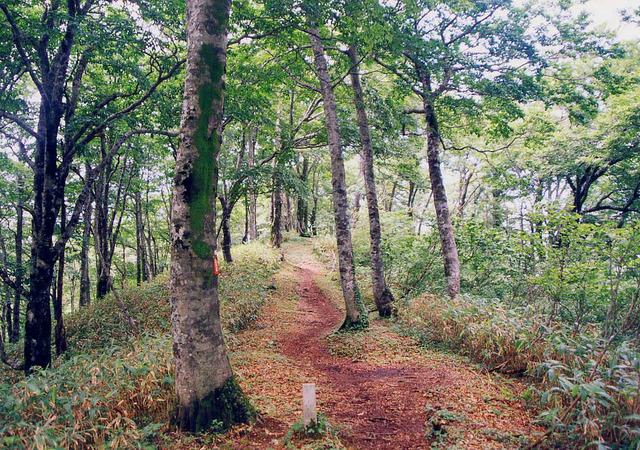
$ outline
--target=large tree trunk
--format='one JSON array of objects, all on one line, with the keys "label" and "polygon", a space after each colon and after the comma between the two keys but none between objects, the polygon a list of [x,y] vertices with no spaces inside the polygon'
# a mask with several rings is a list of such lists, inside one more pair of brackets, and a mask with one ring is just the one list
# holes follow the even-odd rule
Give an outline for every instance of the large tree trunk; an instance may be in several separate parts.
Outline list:
[{"label": "large tree trunk", "polygon": [[34,220],[32,249],[31,253],[30,294],[27,304],[25,327],[25,371],[30,372],[34,366],[47,367],[51,364],[51,324],[50,293],[53,280],[54,267],[56,259],[52,241],[55,219],[47,215],[41,226],[34,225],[38,220]]},{"label": "large tree trunk", "polygon": [[42,137],[37,140],[34,158],[34,179],[33,184],[34,198],[32,231],[30,283],[30,296],[27,303],[25,325],[24,368],[29,374],[35,366],[48,367],[51,362],[51,304],[50,297],[55,264],[57,257],[53,242],[56,222],[61,203],[64,180],[59,180],[57,165],[58,132],[62,116],[62,99],[61,86],[48,82],[47,88],[54,92],[53,99],[42,97],[38,122],[38,134]]},{"label": "large tree trunk", "polygon": [[80,294],[79,303],[80,307],[85,307],[90,305],[91,301],[91,286],[89,270],[89,251],[91,232],[92,211],[93,201],[89,199],[84,206],[83,215],[83,233],[80,257]]},{"label": "large tree trunk", "polygon": [[342,328],[354,328],[367,327],[368,319],[362,303],[356,282],[348,207],[348,200],[341,140],[339,132],[335,98],[332,84],[328,70],[323,45],[317,28],[313,27],[307,30],[314,55],[314,60],[317,76],[320,81],[328,140],[331,157],[332,195],[336,233],[341,284],[346,307],[346,316]]},{"label": "large tree trunk", "polygon": [[426,95],[423,101],[427,127],[427,157],[432,191],[444,261],[444,267],[447,284],[447,291],[450,297],[456,297],[460,292],[460,267],[457,248],[454,235],[443,178],[440,166],[439,143],[439,127],[436,112],[430,99]]},{"label": "large tree trunk", "polygon": [[362,170],[364,177],[370,228],[370,247],[372,283],[374,299],[377,309],[381,317],[388,317],[392,315],[394,298],[386,284],[381,247],[381,227],[378,206],[374,172],[373,150],[369,132],[369,127],[358,69],[358,59],[356,47],[351,46],[348,51],[352,66],[351,73],[351,83],[354,94],[354,101],[357,113],[360,140],[362,146],[361,150]]},{"label": "large tree trunk", "polygon": [[231,4],[231,0],[187,0],[187,64],[179,149],[177,153],[172,206],[172,228],[171,296],[175,367],[175,387],[178,399],[176,420],[180,428],[187,431],[201,431],[210,427],[214,421],[226,428],[233,423],[250,421],[253,411],[234,378],[225,348],[219,315],[218,276],[211,268],[216,249],[216,218],[217,162],[220,148],[226,60],[227,30]]}]

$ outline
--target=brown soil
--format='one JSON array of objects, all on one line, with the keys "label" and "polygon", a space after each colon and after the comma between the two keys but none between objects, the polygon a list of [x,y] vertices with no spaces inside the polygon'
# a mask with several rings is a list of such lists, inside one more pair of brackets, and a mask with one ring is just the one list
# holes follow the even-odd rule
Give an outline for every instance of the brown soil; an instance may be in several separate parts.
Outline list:
[{"label": "brown soil", "polygon": [[[389,321],[373,319],[370,329],[362,332],[333,334],[343,319],[335,289],[336,277],[328,282],[325,268],[310,255],[310,249],[297,244],[289,248],[286,257],[293,265],[281,280],[290,283],[289,290],[278,285],[280,300],[269,302],[258,330],[248,333],[238,347],[262,345],[273,349],[274,354],[257,356],[245,348],[247,362],[233,363],[244,380],[243,387],[263,411],[261,423],[235,432],[227,442],[232,448],[281,448],[283,435],[300,416],[300,389],[303,382],[316,382],[319,411],[325,415],[330,425],[338,430],[337,444],[352,449],[501,448],[518,448],[545,430],[533,425],[535,413],[525,407],[518,397],[524,387],[516,382],[494,378],[452,356],[421,349],[410,338],[397,334]],[[295,300],[285,296],[297,294],[297,307],[289,309]],[[333,284],[333,292],[326,285]]]},{"label": "brown soil", "polygon": [[420,448],[426,445],[424,403],[416,400],[424,395],[426,377],[413,367],[378,368],[342,357],[332,355],[324,338],[340,325],[343,315],[313,282],[322,272],[317,264],[299,263],[300,300],[297,309],[305,313],[296,325],[282,340],[282,350],[284,354],[304,365],[320,372],[327,385],[322,391],[326,400],[322,406],[328,414],[330,423],[338,423],[347,428],[340,439],[345,445],[355,448]]}]

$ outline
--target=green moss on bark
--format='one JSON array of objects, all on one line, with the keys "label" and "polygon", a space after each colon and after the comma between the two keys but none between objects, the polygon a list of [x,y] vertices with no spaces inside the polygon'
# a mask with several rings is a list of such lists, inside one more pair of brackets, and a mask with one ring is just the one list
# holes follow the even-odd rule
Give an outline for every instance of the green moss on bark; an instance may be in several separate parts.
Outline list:
[{"label": "green moss on bark", "polygon": [[357,321],[353,321],[347,316],[344,321],[339,330],[345,331],[349,331],[362,330],[369,328],[369,319],[368,312],[364,304],[359,288],[356,283],[355,289],[354,296],[355,303],[359,313]]},{"label": "green moss on bark", "polygon": [[222,81],[225,69],[223,59],[219,57],[221,50],[210,44],[206,44],[201,47],[200,58],[202,69],[208,71],[209,81],[201,86],[198,91],[198,100],[200,111],[194,138],[194,144],[199,154],[193,162],[189,184],[190,227],[193,236],[192,247],[195,254],[202,259],[211,259],[214,251],[204,238],[205,225],[207,220],[211,220],[215,201],[214,182],[214,176],[220,144],[218,133],[218,129],[221,118],[221,111],[214,107],[216,103],[222,101],[224,89]]},{"label": "green moss on bark", "polygon": [[255,411],[242,391],[234,377],[230,377],[222,386],[216,389],[203,399],[199,401],[195,401],[178,411],[179,427],[184,430],[194,432],[202,432],[213,428],[217,431],[227,431],[233,424],[244,423],[250,423],[255,417]]}]

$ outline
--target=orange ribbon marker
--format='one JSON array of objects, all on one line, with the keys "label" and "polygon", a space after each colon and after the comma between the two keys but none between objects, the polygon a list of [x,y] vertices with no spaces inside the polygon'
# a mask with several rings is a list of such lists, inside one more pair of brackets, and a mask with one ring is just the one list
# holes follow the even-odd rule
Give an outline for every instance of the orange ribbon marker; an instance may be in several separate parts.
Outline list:
[{"label": "orange ribbon marker", "polygon": [[217,256],[214,256],[213,261],[213,271],[215,275],[219,275],[220,271],[219,270],[219,266]]}]

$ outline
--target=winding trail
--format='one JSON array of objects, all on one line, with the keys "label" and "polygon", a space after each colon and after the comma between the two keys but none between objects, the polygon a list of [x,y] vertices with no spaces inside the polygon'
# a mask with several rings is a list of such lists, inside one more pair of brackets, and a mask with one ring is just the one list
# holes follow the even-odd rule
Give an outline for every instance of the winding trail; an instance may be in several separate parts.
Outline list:
[{"label": "winding trail", "polygon": [[[262,422],[243,433],[241,443],[235,437],[231,448],[283,448],[283,436],[300,414],[300,389],[303,382],[315,381],[317,387],[318,409],[338,431],[339,444],[349,449],[449,449],[517,449],[545,430],[534,424],[535,412],[527,409],[519,397],[525,385],[483,373],[476,367],[454,356],[424,349],[408,337],[398,334],[390,321],[372,318],[370,329],[357,333],[333,334],[343,319],[337,278],[315,258],[308,243],[297,241],[285,246],[285,267],[275,281],[274,299],[266,304],[260,325],[243,336],[246,358],[256,359],[239,367],[247,383],[246,388],[263,412]],[[255,345],[262,345],[268,353],[255,356]]]},{"label": "winding trail", "polygon": [[297,311],[305,313],[280,343],[283,354],[322,373],[328,385],[325,390],[327,399],[323,406],[328,413],[332,423],[336,422],[347,427],[347,432],[341,436],[341,442],[355,448],[397,448],[426,448],[425,429],[426,414],[423,403],[415,400],[424,396],[428,383],[424,381],[440,381],[440,376],[430,379],[411,367],[399,367],[379,368],[332,355],[327,344],[323,339],[341,324],[343,314],[319,288],[313,280],[322,275],[322,268],[317,263],[294,261],[298,270],[300,298]]}]

